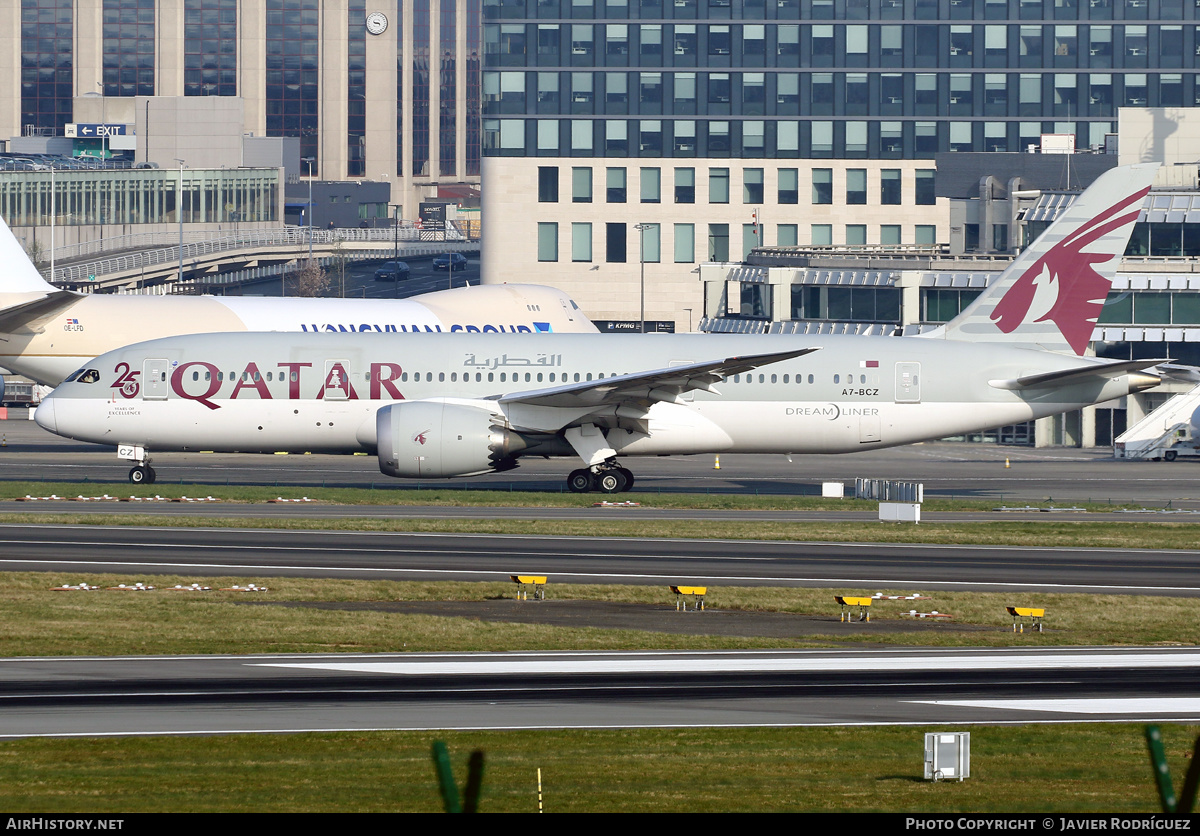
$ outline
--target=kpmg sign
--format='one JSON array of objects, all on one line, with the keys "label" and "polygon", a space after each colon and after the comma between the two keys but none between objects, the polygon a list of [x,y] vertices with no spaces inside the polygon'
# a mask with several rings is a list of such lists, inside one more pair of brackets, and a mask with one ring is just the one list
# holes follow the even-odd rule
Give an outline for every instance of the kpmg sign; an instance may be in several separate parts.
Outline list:
[{"label": "kpmg sign", "polygon": [[[593,320],[593,323],[601,333],[642,333],[639,322],[634,320]],[[675,333],[675,321],[667,320],[665,321],[645,321],[645,333]]]}]

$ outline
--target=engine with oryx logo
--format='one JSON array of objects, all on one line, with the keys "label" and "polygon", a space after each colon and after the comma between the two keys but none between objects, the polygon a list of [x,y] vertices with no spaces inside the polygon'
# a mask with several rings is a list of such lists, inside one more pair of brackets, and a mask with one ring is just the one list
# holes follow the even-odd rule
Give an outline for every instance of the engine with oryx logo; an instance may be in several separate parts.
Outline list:
[{"label": "engine with oryx logo", "polygon": [[409,478],[470,476],[517,467],[515,453],[530,446],[521,435],[505,427],[503,413],[476,402],[459,403],[438,399],[399,402],[380,408],[376,414],[376,435],[380,469],[386,475]]}]

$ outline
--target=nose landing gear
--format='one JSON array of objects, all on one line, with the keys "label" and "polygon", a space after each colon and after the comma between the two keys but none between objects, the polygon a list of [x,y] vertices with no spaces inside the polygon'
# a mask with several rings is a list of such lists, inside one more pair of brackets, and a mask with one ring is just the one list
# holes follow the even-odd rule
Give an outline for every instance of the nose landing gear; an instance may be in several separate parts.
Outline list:
[{"label": "nose landing gear", "polygon": [[154,470],[150,465],[150,459],[144,446],[135,444],[119,444],[117,448],[117,458],[136,463],[128,475],[129,482],[135,485],[155,483],[156,475]]},{"label": "nose landing gear", "polygon": [[613,465],[605,465],[595,469],[583,468],[572,471],[567,480],[568,487],[572,492],[585,493],[595,490],[603,493],[612,494],[627,491],[634,485],[634,474],[626,468]]}]

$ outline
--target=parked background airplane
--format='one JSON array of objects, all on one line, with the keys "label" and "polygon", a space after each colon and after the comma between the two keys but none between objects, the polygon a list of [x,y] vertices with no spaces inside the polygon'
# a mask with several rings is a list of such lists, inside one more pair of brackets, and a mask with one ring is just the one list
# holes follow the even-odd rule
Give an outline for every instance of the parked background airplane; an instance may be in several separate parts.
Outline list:
[{"label": "parked background airplane", "polygon": [[365,331],[432,332],[445,331],[599,333],[570,297],[558,289],[533,285],[495,285],[452,289],[401,300],[359,299],[82,294],[55,288],[43,279],[5,223],[0,219],[0,318],[0,367],[53,387],[89,359],[131,342],[180,334],[241,331]]},{"label": "parked background airplane", "polygon": [[839,453],[905,444],[1020,422],[1099,403],[1154,386],[1160,378],[1142,371],[1157,361],[1107,361],[1080,356],[1100,308],[1157,165],[1116,168],[1101,177],[963,313],[932,337],[639,335],[611,337],[593,335],[353,334],[249,334],[199,335],[151,341],[108,353],[75,374],[38,407],[36,421],[61,436],[118,445],[119,455],[137,461],[131,480],[153,479],[148,450],[374,452],[387,475],[424,478],[473,475],[516,467],[521,456],[575,456],[583,463],[567,479],[572,490],[618,492],[633,484],[622,457],[701,453]]}]

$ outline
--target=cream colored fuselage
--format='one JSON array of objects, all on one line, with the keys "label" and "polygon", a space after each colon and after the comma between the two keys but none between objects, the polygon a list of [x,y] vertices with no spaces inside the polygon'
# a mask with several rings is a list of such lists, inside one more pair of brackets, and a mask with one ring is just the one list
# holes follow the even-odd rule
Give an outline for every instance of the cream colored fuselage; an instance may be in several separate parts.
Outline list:
[{"label": "cream colored fuselage", "polygon": [[[255,331],[380,332],[537,332],[596,333],[595,327],[560,290],[532,285],[502,285],[454,289],[400,300],[302,298],[79,295],[73,303],[43,318],[0,333],[0,367],[53,387],[92,358],[128,344],[163,337],[195,333]],[[0,294],[0,309],[45,297],[44,293]]]}]

